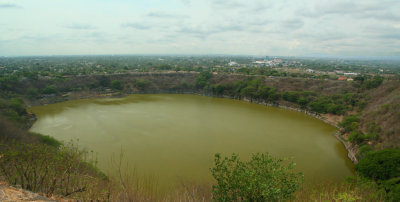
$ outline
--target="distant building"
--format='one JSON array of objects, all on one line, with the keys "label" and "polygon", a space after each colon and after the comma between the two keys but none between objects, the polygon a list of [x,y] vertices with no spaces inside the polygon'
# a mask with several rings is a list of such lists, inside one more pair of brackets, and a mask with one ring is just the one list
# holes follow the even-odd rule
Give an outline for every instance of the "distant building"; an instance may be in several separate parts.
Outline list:
[{"label": "distant building", "polygon": [[340,81],[347,80],[347,78],[345,77],[339,77],[338,80]]},{"label": "distant building", "polygon": [[233,61],[232,61],[227,64],[230,66],[237,66],[239,64],[237,62]]},{"label": "distant building", "polygon": [[259,64],[265,64],[269,62],[267,61],[256,61],[252,63]]},{"label": "distant building", "polygon": [[270,60],[270,57],[268,56],[266,56],[264,60],[266,61]]},{"label": "distant building", "polygon": [[273,62],[271,61],[256,61],[252,63],[255,64],[259,66],[274,66]]},{"label": "distant building", "polygon": [[310,69],[307,69],[306,72],[309,73],[314,73],[314,70]]},{"label": "distant building", "polygon": [[273,61],[275,63],[282,63],[282,59],[276,58],[274,58]]},{"label": "distant building", "polygon": [[345,76],[356,76],[360,74],[357,73],[350,72],[348,73],[344,73]]}]

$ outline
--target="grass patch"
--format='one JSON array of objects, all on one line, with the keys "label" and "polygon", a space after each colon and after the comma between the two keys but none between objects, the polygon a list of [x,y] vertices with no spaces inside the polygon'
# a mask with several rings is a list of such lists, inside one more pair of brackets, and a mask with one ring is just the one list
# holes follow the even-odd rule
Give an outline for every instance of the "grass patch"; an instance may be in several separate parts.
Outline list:
[{"label": "grass patch", "polygon": [[62,144],[61,142],[52,137],[47,135],[43,135],[39,133],[35,133],[31,132],[30,134],[38,138],[39,141],[44,144],[55,147],[56,148],[60,147]]}]

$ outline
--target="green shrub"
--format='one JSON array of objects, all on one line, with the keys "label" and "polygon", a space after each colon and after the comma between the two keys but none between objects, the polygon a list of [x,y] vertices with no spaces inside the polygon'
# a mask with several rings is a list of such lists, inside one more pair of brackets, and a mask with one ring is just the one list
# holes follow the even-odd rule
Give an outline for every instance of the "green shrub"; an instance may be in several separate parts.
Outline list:
[{"label": "green shrub", "polygon": [[53,94],[57,93],[57,91],[55,87],[56,86],[50,85],[46,86],[46,87],[42,89],[42,93],[45,94]]},{"label": "green shrub", "polygon": [[143,90],[145,90],[149,85],[150,87],[151,81],[143,79],[139,79],[135,81],[135,85],[138,89]]},{"label": "green shrub", "polygon": [[372,151],[372,148],[368,145],[362,145],[362,147],[361,145],[357,154],[357,157],[359,160],[365,157],[366,155],[367,154]]},{"label": "green shrub", "polygon": [[327,109],[328,105],[326,103],[318,101],[313,101],[315,102],[310,102],[308,106],[309,106],[312,111],[320,113],[326,113],[327,111]]},{"label": "green shrub", "polygon": [[358,131],[354,131],[349,135],[348,140],[353,143],[360,144],[367,140],[367,136],[362,133]]},{"label": "green shrub", "polygon": [[20,98],[11,98],[10,101],[10,105],[9,103],[10,108],[17,112],[19,115],[26,114],[26,111],[24,101]]},{"label": "green shrub", "polygon": [[110,83],[109,80],[109,78],[107,76],[103,75],[99,78],[99,85],[102,87],[108,87]]},{"label": "green shrub", "polygon": [[339,115],[344,114],[346,109],[345,106],[344,106],[341,104],[329,104],[327,108],[327,112],[330,113]]},{"label": "green shrub", "polygon": [[283,164],[283,160],[271,157],[268,153],[264,154],[257,153],[253,155],[251,159],[247,162],[242,162],[237,155],[233,154],[230,158],[226,157],[223,160],[219,154],[215,154],[214,167],[210,169],[213,176],[217,182],[217,185],[214,185],[212,191],[214,200],[219,201],[280,201],[292,199],[294,193],[301,188],[301,184],[303,180],[303,175],[300,173],[295,173],[291,171],[294,165],[294,163]]},{"label": "green shrub", "polygon": [[373,121],[369,123],[368,122],[368,127],[367,131],[370,133],[380,133],[382,132],[382,128],[374,122]]},{"label": "green shrub", "polygon": [[25,94],[30,98],[35,98],[39,95],[39,91],[38,89],[33,87],[29,87],[26,91]]},{"label": "green shrub", "polygon": [[308,104],[309,100],[306,98],[301,97],[301,98],[298,99],[297,102],[300,106],[304,107]]},{"label": "green shrub", "polygon": [[375,77],[372,79],[364,81],[364,84],[365,88],[369,89],[376,88],[381,85],[384,79],[385,78],[381,77],[377,76],[378,77]]},{"label": "green shrub", "polygon": [[41,142],[47,145],[52,146],[56,148],[57,148],[63,144],[57,140],[56,139],[52,137],[47,135],[43,135],[38,133],[31,133],[32,135],[37,137],[39,140]]},{"label": "green shrub", "polygon": [[212,75],[213,74],[209,71],[203,71],[199,73],[201,74],[196,78],[196,87],[200,88],[204,88],[206,86],[210,84],[209,81],[211,79]]},{"label": "green shrub", "polygon": [[382,182],[382,185],[388,194],[387,195],[387,200],[390,201],[400,201],[400,177],[396,177]]},{"label": "green shrub", "polygon": [[15,121],[20,121],[21,119],[21,118],[17,112],[11,109],[9,109],[5,111],[5,116],[9,118],[10,120]]},{"label": "green shrub", "polygon": [[299,98],[299,94],[300,93],[291,91],[287,91],[282,94],[282,98],[287,101],[296,103]]},{"label": "green shrub", "polygon": [[338,125],[343,128],[344,128],[344,132],[350,132],[354,131],[358,129],[360,119],[359,118],[357,115],[350,115],[346,117],[344,117],[344,119]]},{"label": "green shrub", "polygon": [[400,184],[396,184],[391,187],[390,188],[387,198],[389,202],[390,201],[396,202],[400,201]]},{"label": "green shrub", "polygon": [[378,140],[379,139],[379,135],[376,133],[369,133],[366,135],[368,141],[369,140]]},{"label": "green shrub", "polygon": [[362,144],[368,141],[374,140],[378,140],[379,138],[378,134],[374,133],[364,134],[362,132],[358,131],[352,131],[348,138],[349,141],[353,143],[360,144]]},{"label": "green shrub", "polygon": [[358,172],[363,176],[375,180],[380,181],[387,180],[391,178],[400,177],[400,149],[384,149],[377,151],[368,153],[364,158],[360,160],[358,164],[355,167]]},{"label": "green shrub", "polygon": [[123,88],[120,82],[121,81],[115,80],[111,82],[111,87],[114,89],[118,90],[122,90]]}]

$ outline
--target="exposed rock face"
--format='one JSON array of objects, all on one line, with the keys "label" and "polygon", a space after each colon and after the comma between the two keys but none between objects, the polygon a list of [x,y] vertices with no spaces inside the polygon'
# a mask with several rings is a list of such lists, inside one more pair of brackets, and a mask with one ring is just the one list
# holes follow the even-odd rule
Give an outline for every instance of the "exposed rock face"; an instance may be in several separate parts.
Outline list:
[{"label": "exposed rock face", "polygon": [[4,182],[0,182],[0,201],[3,202],[13,202],[20,201],[41,202],[46,202],[67,201],[73,201],[71,200],[67,200],[59,198],[48,198],[32,192],[16,188],[8,186],[8,184]]},{"label": "exposed rock face", "polygon": [[359,163],[356,155],[358,152],[358,146],[344,140],[342,139],[344,138],[340,137],[340,133],[338,132],[339,133],[335,133],[335,137],[341,142],[342,142],[348,152],[348,158],[355,164]]}]

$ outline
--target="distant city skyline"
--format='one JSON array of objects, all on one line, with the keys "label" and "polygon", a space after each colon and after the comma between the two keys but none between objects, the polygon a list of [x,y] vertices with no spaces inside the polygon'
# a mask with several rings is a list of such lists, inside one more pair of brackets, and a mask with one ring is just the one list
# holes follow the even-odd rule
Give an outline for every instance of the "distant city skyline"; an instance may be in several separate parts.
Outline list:
[{"label": "distant city skyline", "polygon": [[165,54],[206,55],[256,55],[297,56],[323,55],[332,56],[400,56],[400,0],[368,0],[360,1],[338,0],[287,0],[283,1],[241,0],[150,0],[146,1],[130,0],[12,0],[0,0],[0,56],[61,55],[144,54],[161,55]]}]

